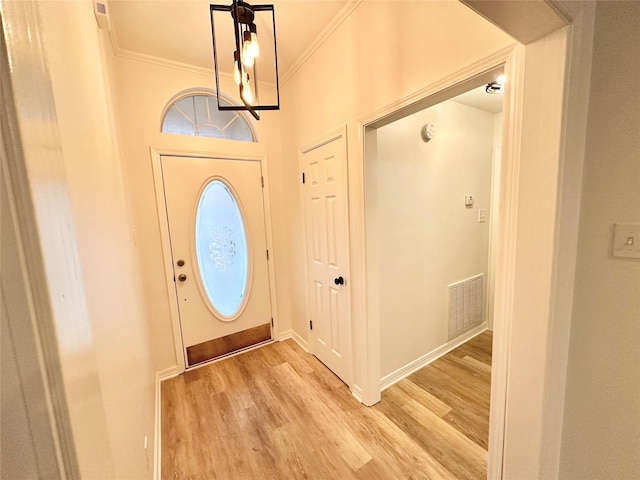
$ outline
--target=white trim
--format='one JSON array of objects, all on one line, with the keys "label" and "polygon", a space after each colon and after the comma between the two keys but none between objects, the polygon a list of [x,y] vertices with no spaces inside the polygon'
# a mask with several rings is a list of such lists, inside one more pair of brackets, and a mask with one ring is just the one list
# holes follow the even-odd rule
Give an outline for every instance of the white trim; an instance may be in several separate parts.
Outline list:
[{"label": "white trim", "polygon": [[182,339],[178,307],[178,300],[175,288],[170,288],[174,283],[174,275],[168,224],[162,176],[161,157],[164,154],[150,147],[155,194],[162,248],[163,262],[165,273],[165,284],[167,288],[167,296],[170,300],[169,304],[177,366],[179,373],[184,372],[186,365],[185,350]]},{"label": "white trim", "polygon": [[308,353],[310,353],[309,350],[309,346],[308,341],[302,338],[297,332],[293,331],[292,334],[292,339],[302,348]]},{"label": "white trim", "polygon": [[307,48],[303,52],[288,70],[282,74],[280,84],[283,85],[293,77],[293,76],[315,52],[319,48],[323,45],[326,41],[345,20],[349,17],[363,0],[348,0],[345,6],[335,15],[327,25]]},{"label": "white trim", "polygon": [[[114,47],[114,54],[118,57],[125,58],[131,60],[147,63],[164,67],[212,77],[213,68],[206,68],[167,59],[129,50]],[[114,35],[110,33],[112,40]],[[220,74],[220,76],[224,76],[224,74]],[[232,78],[229,74],[228,78]]]},{"label": "white trim", "polygon": [[457,337],[395,371],[381,378],[380,383],[380,389],[383,391],[441,357],[475,337],[488,330],[486,322]]},{"label": "white trim", "polygon": [[285,330],[280,332],[278,336],[277,341],[282,341],[293,338],[293,330],[289,329],[290,330]]},{"label": "white trim", "polygon": [[156,372],[156,378],[157,382],[162,382],[171,378],[173,378],[179,375],[180,374],[179,370],[177,366],[173,366],[166,369]]},{"label": "white trim", "polygon": [[362,398],[363,393],[362,388],[355,384],[353,384],[350,388],[353,397],[361,403],[365,403],[363,401],[363,396]]},{"label": "white trim", "polygon": [[[212,158],[226,160],[247,160],[260,162],[262,175],[264,179],[264,187],[262,192],[263,200],[267,247],[270,253],[270,258],[268,262],[271,316],[273,317],[272,338],[269,342],[278,338],[279,319],[278,318],[276,288],[275,257],[273,242],[271,219],[271,207],[269,191],[268,160],[266,156],[240,152],[231,154],[227,153],[213,152],[209,153],[150,147],[156,202],[160,231],[166,285],[169,300],[177,365],[179,373],[186,371],[186,350],[183,345],[178,307],[179,303],[175,288],[171,288],[174,284],[174,275],[165,199],[162,175],[161,156],[184,156],[194,158]],[[252,141],[245,144],[256,146]],[[198,368],[196,364],[188,369]],[[240,352],[248,351],[245,349]]]},{"label": "white trim", "polygon": [[[115,56],[121,58],[150,64],[162,67],[205,76],[211,78],[215,78],[213,63],[211,68],[202,67],[142,53],[124,49],[114,46],[114,35],[109,31]],[[259,83],[260,87],[269,88],[275,90],[277,85],[275,83],[260,81]],[[218,73],[219,78],[232,82],[233,75],[222,72]]]},{"label": "white trim", "polygon": [[305,352],[309,353],[309,346],[307,341],[301,337],[298,333],[293,330],[286,330],[281,333],[279,337],[279,341],[283,341],[289,339],[294,340]]},{"label": "white trim", "polygon": [[467,66],[448,76],[406,96],[362,118],[358,122],[361,128],[374,126],[378,127],[403,117],[408,113],[400,110],[413,107],[412,111],[419,111],[448,99],[454,96],[451,91],[457,87],[461,87],[461,94],[466,90],[465,84],[484,75],[488,74],[504,65],[513,55],[517,45],[511,45],[487,56],[472,64]]},{"label": "white trim", "polygon": [[260,160],[261,172],[264,184],[262,189],[263,205],[263,212],[266,232],[266,242],[269,253],[268,263],[269,279],[271,317],[273,321],[272,328],[272,340],[279,338],[279,318],[277,306],[276,277],[276,271],[275,267],[276,259],[276,255],[274,247],[271,208],[270,184],[268,168],[269,162],[266,161],[266,156]]},{"label": "white trim", "polygon": [[505,61],[505,77],[510,78],[510,84],[505,91],[499,205],[499,220],[496,261],[494,273],[494,289],[493,350],[489,434],[488,445],[488,480],[499,480],[503,478],[503,471],[509,361],[509,355],[511,343],[511,318],[514,296],[518,198],[522,125],[524,88],[524,46],[517,45]]}]

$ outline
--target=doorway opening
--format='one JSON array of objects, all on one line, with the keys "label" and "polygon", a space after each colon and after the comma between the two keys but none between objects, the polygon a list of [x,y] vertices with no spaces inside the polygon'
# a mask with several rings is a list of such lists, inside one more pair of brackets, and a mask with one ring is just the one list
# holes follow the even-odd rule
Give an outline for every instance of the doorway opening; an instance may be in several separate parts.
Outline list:
[{"label": "doorway opening", "polygon": [[[379,327],[379,382],[380,392],[399,382],[411,383],[400,388],[412,390],[420,383],[419,371],[439,358],[477,337],[469,346],[435,364],[423,378],[460,372],[459,381],[469,384],[463,377],[490,379],[496,260],[497,262],[503,114],[503,93],[486,86],[503,75],[505,66],[498,66],[416,103],[392,112],[365,126],[364,168],[366,251],[366,311]],[[447,413],[439,418],[486,452],[488,446],[490,387],[488,383],[469,395],[469,403],[448,401],[465,396],[464,391],[450,396],[446,390],[420,385]],[[489,345],[474,357],[475,344]],[[474,396],[482,397],[476,404]],[[486,472],[486,462],[480,467]]]}]

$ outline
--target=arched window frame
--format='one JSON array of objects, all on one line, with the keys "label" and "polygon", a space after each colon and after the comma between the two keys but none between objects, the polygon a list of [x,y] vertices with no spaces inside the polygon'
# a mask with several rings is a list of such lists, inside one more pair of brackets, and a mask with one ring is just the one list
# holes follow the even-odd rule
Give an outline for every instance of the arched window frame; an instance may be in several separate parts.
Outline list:
[{"label": "arched window frame", "polygon": [[[161,133],[174,134],[170,132],[164,132],[162,129],[165,118],[170,109],[178,102],[186,98],[194,96],[206,96],[216,99],[218,95],[215,90],[199,87],[201,88],[194,88],[182,91],[175,95],[166,103],[161,115],[159,128]],[[258,139],[257,132],[254,124],[250,118],[242,111],[237,111],[236,114],[248,127],[252,137],[251,143],[257,143]],[[234,103],[232,99],[226,95],[223,94],[219,97],[230,104]],[[236,139],[224,138],[226,139],[236,141],[245,141]],[[202,135],[201,138],[216,138]],[[183,134],[186,136],[191,136],[193,135]]]}]

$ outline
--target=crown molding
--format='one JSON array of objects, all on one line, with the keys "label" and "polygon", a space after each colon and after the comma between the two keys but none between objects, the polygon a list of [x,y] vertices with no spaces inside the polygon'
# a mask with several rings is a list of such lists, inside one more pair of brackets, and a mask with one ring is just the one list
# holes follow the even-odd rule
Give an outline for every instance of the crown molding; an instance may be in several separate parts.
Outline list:
[{"label": "crown molding", "polygon": [[[118,48],[115,52],[115,56],[136,61],[148,63],[167,68],[175,69],[213,77],[213,65],[210,69],[176,61],[128,50]],[[229,79],[233,77],[228,74]],[[220,76],[224,76],[226,75],[221,73]]]},{"label": "crown molding", "polygon": [[[299,57],[289,69],[281,75],[280,81],[280,85],[284,85],[302,66],[312,55],[354,11],[360,4],[364,0],[348,0],[346,4]],[[151,64],[159,66],[207,76],[213,76],[213,68],[206,68],[171,60],[121,48],[118,44],[117,40],[117,36],[114,31],[110,28],[109,36],[114,55],[118,57]],[[232,75],[221,73],[218,75],[228,79],[232,79]],[[265,87],[275,88],[275,84],[268,83],[264,83]]]},{"label": "crown molding", "polygon": [[321,32],[316,38],[298,58],[288,70],[282,74],[280,84],[283,85],[293,77],[293,76],[313,54],[354,11],[360,4],[364,0],[349,0],[346,4],[336,15],[332,20]]}]

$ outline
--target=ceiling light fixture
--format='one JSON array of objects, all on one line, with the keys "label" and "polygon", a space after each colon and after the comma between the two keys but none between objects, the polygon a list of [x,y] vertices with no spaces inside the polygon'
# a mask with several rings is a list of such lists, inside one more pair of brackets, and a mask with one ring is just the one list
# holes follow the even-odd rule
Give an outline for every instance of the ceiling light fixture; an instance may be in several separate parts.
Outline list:
[{"label": "ceiling light fixture", "polygon": [[[238,89],[238,96],[234,105],[221,105],[218,100],[218,110],[247,110],[258,120],[260,119],[259,110],[279,110],[279,92],[274,5],[251,5],[241,0],[233,0],[231,5],[210,5],[216,87],[218,99],[222,98],[221,76],[230,75]],[[258,70],[260,71],[260,84],[261,89],[259,93]],[[258,37],[258,24],[260,28],[260,37]]]},{"label": "ceiling light fixture", "polygon": [[505,79],[504,75],[501,75],[496,78],[496,80],[488,83],[485,89],[486,93],[492,94],[503,93],[504,91]]}]

